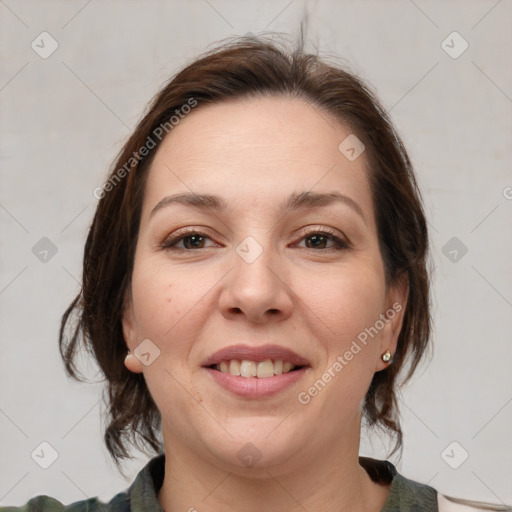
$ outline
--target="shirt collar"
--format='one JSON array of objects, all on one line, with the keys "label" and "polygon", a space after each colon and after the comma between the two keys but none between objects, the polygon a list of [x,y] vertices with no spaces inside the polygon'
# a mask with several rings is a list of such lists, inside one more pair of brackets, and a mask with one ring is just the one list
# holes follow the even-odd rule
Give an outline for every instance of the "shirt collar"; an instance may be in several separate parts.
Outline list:
[{"label": "shirt collar", "polygon": [[[437,492],[429,486],[412,481],[400,475],[393,464],[388,461],[374,459],[366,457],[359,457],[359,461],[374,482],[384,484],[391,484],[389,495],[381,512],[389,512],[415,510],[414,505],[430,506],[424,510],[437,511]],[[138,474],[127,492],[129,497],[131,512],[164,512],[158,500],[158,493],[163,484],[165,469],[165,454],[160,454],[150,460]]]},{"label": "shirt collar", "polygon": [[131,508],[131,512],[163,512],[157,497],[159,491],[162,486],[165,472],[165,454],[160,454],[150,460],[142,470],[138,474],[128,490]]}]

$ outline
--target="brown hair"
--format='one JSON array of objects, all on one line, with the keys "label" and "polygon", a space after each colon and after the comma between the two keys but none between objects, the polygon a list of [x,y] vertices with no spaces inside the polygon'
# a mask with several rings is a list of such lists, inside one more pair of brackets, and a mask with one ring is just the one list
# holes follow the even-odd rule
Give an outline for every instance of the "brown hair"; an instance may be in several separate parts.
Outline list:
[{"label": "brown hair", "polygon": [[[160,414],[151,397],[142,374],[135,374],[125,369],[124,360],[127,350],[122,331],[122,318],[125,294],[130,284],[145,184],[149,166],[163,138],[156,137],[162,126],[172,129],[170,119],[195,101],[198,107],[231,99],[265,96],[291,96],[301,98],[331,115],[350,128],[365,145],[365,155],[375,208],[380,246],[388,286],[394,284],[405,274],[409,284],[408,300],[393,362],[385,370],[375,373],[364,402],[363,415],[369,426],[382,428],[396,437],[393,453],[402,446],[397,393],[399,372],[409,363],[403,383],[411,377],[429,344],[431,325],[429,298],[429,274],[426,267],[428,244],[427,227],[420,194],[408,155],[386,112],[367,85],[353,74],[304,51],[302,40],[293,51],[269,38],[250,36],[225,42],[202,55],[172,78],[153,99],[144,116],[118,155],[103,190],[85,244],[82,289],[61,318],[60,349],[68,375],[82,381],[75,363],[81,344],[93,354],[107,381],[106,402],[108,421],[104,437],[108,450],[119,468],[120,459],[130,457],[126,442],[130,442],[140,449],[143,444],[158,452],[164,451],[159,436]],[[69,324],[73,324],[71,337],[64,336]]]}]

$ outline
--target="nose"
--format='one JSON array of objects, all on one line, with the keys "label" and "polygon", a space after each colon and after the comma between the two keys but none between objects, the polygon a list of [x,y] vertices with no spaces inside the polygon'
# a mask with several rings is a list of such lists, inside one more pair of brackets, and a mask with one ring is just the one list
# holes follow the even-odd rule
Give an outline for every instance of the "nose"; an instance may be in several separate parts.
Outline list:
[{"label": "nose", "polygon": [[234,250],[232,271],[227,274],[222,292],[219,299],[219,305],[224,316],[230,319],[243,318],[247,321],[254,323],[266,323],[270,321],[281,321],[291,316],[293,305],[293,294],[287,282],[287,275],[284,262],[279,262],[279,256],[274,254],[267,248],[252,262],[247,261]]}]

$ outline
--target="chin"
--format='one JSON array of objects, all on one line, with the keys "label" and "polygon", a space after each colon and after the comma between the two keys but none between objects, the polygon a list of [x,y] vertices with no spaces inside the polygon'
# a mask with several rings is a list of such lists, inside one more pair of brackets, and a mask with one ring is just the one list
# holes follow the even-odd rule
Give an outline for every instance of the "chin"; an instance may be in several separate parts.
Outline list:
[{"label": "chin", "polygon": [[279,418],[273,417],[240,419],[231,423],[226,429],[230,433],[220,436],[208,436],[202,440],[208,448],[208,452],[213,456],[216,465],[227,471],[254,477],[269,477],[268,470],[276,469],[280,467],[282,470],[296,458],[306,445],[306,438],[311,437],[312,432],[308,435],[304,432],[300,433],[299,429],[291,429],[289,424],[285,429],[282,423],[286,416]]}]

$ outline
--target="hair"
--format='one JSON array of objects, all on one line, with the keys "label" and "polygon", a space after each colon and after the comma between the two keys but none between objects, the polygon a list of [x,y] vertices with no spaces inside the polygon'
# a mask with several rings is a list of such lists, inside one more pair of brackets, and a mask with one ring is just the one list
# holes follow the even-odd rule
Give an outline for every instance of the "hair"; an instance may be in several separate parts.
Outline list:
[{"label": "hair", "polygon": [[[198,108],[231,100],[265,97],[289,97],[302,99],[346,125],[365,145],[364,155],[375,211],[380,249],[385,270],[386,286],[396,285],[406,278],[408,285],[408,296],[397,346],[392,362],[386,369],[375,373],[364,400],[362,414],[368,425],[389,433],[396,441],[392,454],[402,447],[398,397],[399,386],[409,380],[430,345],[431,323],[429,291],[430,274],[427,270],[428,234],[421,196],[408,154],[388,115],[368,85],[340,65],[329,64],[317,55],[305,52],[303,37],[293,49],[268,37],[250,35],[223,42],[200,56],[171,78],[149,104],[143,117],[117,156],[105,185],[100,191],[98,204],[85,244],[81,290],[62,316],[59,344],[67,375],[82,381],[76,362],[81,346],[94,356],[107,382],[104,399],[108,418],[104,439],[108,450],[118,467],[122,458],[131,458],[128,448],[130,443],[140,449],[150,448],[156,452],[164,451],[160,439],[161,417],[146,385],[143,375],[130,372],[123,366],[127,348],[123,337],[122,320],[126,294],[130,286],[145,186],[150,164],[164,137],[159,137],[164,126],[167,134],[173,128],[171,119],[195,101]],[[69,338],[65,333],[71,328]]]}]

